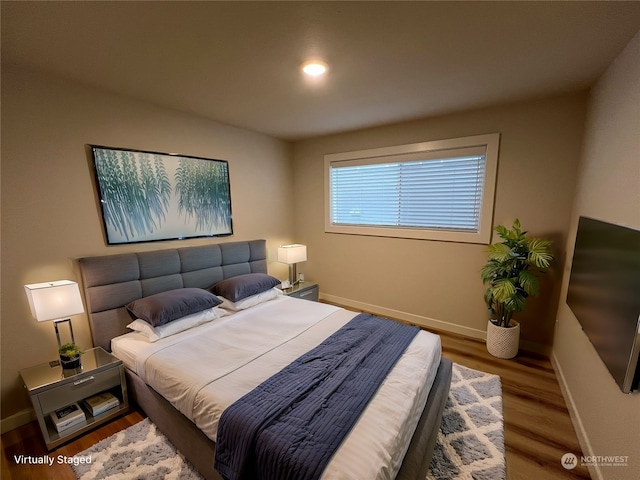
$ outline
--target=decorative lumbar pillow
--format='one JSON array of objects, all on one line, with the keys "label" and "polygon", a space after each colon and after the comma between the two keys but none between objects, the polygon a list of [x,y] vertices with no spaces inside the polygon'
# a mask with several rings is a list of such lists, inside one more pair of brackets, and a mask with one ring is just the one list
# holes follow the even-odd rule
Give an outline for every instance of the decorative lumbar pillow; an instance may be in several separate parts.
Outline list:
[{"label": "decorative lumbar pillow", "polygon": [[252,273],[236,276],[216,283],[210,290],[215,294],[223,297],[232,302],[236,302],[243,299],[268,290],[280,284],[280,280],[267,274],[261,273]]},{"label": "decorative lumbar pillow", "polygon": [[163,292],[136,300],[125,306],[133,314],[135,318],[142,319],[154,327],[160,326],[191,314],[205,310],[220,304],[221,300],[211,293],[203,289],[195,288],[184,288]]}]

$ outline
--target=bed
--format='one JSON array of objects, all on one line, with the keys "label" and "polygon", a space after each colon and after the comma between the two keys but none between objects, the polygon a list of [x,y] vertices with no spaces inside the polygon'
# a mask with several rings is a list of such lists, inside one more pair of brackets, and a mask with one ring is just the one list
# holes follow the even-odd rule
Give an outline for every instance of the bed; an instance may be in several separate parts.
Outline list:
[{"label": "bed", "polygon": [[[255,387],[305,352],[313,349],[350,322],[358,314],[333,306],[279,295],[273,287],[249,298],[250,308],[237,308],[242,302],[212,307],[214,319],[151,343],[143,335],[128,328],[134,318],[125,305],[163,293],[207,289],[216,284],[267,274],[266,241],[252,240],[134,253],[82,258],[78,260],[94,345],[116,354],[125,363],[129,391],[133,400],[205,478],[221,480],[222,476],[213,468],[221,413]],[[373,478],[424,479],[428,469],[451,379],[451,362],[440,356],[439,337],[419,331],[388,375],[327,465],[321,478]],[[397,404],[405,397],[410,398],[402,409]],[[182,362],[170,361],[178,357],[186,359]],[[249,331],[253,332],[250,337],[240,336]],[[412,395],[398,395],[406,390]],[[268,299],[254,302],[260,296]]]}]

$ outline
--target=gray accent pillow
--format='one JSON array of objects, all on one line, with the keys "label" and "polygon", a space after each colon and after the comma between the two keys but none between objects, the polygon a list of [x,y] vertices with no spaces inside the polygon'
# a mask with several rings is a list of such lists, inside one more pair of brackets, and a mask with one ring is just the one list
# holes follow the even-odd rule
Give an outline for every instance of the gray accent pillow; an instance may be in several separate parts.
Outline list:
[{"label": "gray accent pillow", "polygon": [[221,296],[232,302],[236,302],[247,297],[266,291],[280,284],[280,280],[265,273],[251,273],[236,276],[219,282],[209,289],[213,292],[213,294]]},{"label": "gray accent pillow", "polygon": [[182,288],[167,291],[138,299],[126,305],[126,307],[135,317],[143,320],[155,327],[165,324],[188,315],[202,311],[220,304],[223,302],[211,293],[203,289],[195,288]]}]

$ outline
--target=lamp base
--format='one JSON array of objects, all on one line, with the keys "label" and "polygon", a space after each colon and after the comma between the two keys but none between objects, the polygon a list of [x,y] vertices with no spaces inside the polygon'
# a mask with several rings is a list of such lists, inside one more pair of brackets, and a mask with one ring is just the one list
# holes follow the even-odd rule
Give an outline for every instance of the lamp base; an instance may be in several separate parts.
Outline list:
[{"label": "lamp base", "polygon": [[301,282],[298,278],[297,269],[297,264],[289,264],[289,282],[291,287],[295,286],[297,284]]},{"label": "lamp base", "polygon": [[68,323],[70,332],[71,339],[71,343],[75,344],[75,341],[72,326],[71,319],[67,319],[59,320],[54,320],[54,326],[56,334],[59,349],[62,345],[58,328],[58,324],[61,323]]}]

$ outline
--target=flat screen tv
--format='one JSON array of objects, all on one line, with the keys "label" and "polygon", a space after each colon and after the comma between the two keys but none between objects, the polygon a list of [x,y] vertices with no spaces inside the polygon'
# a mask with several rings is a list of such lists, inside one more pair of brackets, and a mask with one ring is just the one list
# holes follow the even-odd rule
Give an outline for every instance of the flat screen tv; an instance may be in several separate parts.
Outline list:
[{"label": "flat screen tv", "polygon": [[623,392],[628,393],[638,389],[640,364],[638,360],[640,348],[640,231],[586,217],[580,217],[567,296],[567,303],[579,321],[584,331],[613,377]]}]

